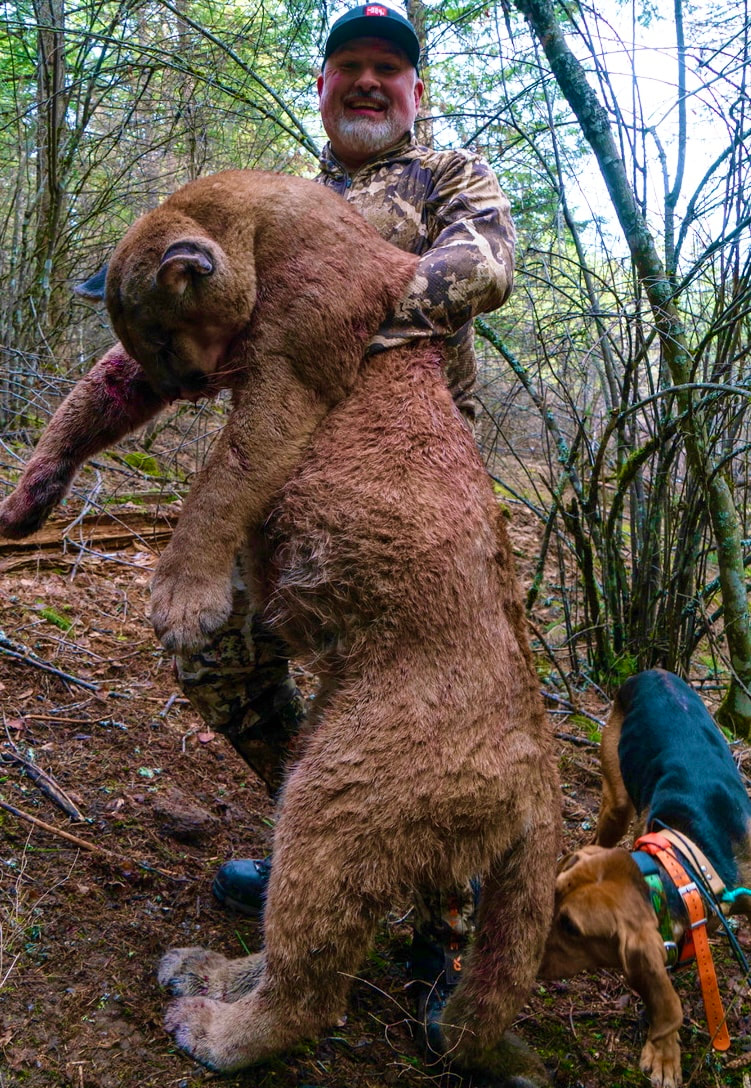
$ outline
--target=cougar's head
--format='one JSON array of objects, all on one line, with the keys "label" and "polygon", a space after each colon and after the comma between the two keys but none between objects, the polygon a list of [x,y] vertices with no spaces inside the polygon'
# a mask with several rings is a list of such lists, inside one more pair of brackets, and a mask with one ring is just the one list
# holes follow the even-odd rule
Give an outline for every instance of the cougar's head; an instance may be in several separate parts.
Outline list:
[{"label": "cougar's head", "polygon": [[165,211],[164,206],[145,216],[132,227],[115,251],[107,271],[105,297],[114,329],[127,351],[140,363],[155,389],[167,399],[197,399],[231,383],[233,347],[250,321],[256,298],[252,254],[235,270],[221,245],[185,216]]}]

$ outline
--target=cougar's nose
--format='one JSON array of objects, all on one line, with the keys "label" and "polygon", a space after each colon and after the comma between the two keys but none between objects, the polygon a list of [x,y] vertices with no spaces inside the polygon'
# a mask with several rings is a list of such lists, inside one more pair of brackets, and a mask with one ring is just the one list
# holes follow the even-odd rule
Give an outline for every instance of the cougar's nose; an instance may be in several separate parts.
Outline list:
[{"label": "cougar's nose", "polygon": [[185,392],[192,394],[202,392],[206,387],[208,383],[208,376],[198,369],[194,369],[181,377],[180,381],[181,389]]}]

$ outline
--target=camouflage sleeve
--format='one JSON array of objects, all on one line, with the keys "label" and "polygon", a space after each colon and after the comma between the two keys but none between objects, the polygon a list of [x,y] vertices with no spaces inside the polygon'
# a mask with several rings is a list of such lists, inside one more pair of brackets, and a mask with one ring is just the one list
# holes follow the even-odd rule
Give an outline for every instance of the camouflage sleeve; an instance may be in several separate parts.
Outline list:
[{"label": "camouflage sleeve", "polygon": [[477,314],[496,310],[509,296],[513,279],[515,233],[510,214],[510,205],[489,165],[479,157],[463,152],[456,152],[435,179],[435,189],[428,206],[431,240],[430,248],[422,255],[414,278],[401,302],[370,343],[368,351],[373,353],[419,338],[442,337],[459,342],[466,334],[466,326]]}]

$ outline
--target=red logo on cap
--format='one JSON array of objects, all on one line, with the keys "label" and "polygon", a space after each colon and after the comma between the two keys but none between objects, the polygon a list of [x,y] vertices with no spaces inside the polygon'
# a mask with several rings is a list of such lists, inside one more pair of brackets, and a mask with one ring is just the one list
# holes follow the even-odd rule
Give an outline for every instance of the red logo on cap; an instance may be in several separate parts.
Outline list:
[{"label": "red logo on cap", "polygon": [[368,16],[374,15],[379,16],[388,16],[388,10],[383,7],[374,5],[370,5],[365,7],[365,15]]}]

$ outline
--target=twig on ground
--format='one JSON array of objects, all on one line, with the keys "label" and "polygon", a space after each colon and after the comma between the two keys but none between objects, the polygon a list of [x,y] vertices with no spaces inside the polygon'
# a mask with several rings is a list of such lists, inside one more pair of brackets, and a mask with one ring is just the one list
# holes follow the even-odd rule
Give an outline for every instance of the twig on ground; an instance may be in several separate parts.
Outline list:
[{"label": "twig on ground", "polygon": [[572,702],[543,688],[542,693],[544,698],[559,704],[565,704],[569,706],[572,713],[584,717],[598,725],[602,729],[605,723],[599,718],[584,709],[577,706]]},{"label": "twig on ground", "polygon": [[[158,717],[165,718],[176,701],[180,698],[177,692],[173,692],[169,697],[166,703],[162,709],[158,714]],[[181,702],[186,702],[187,700],[182,699]]]},{"label": "twig on ground", "polygon": [[548,644],[544,636],[535,623],[527,616],[527,623],[535,636],[540,642],[551,663],[558,674],[567,691],[570,705],[575,707],[573,692],[565,672],[559,665],[553,650]]},{"label": "twig on ground", "polygon": [[81,679],[55,667],[37,656],[31,650],[19,643],[15,643],[5,636],[4,632],[0,631],[0,654],[22,662],[65,680],[70,683],[98,693],[99,688],[97,684]]},{"label": "twig on ground", "polygon": [[54,779],[54,778],[37,765],[24,758],[18,751],[15,745],[10,740],[11,750],[0,752],[0,761],[7,764],[14,764],[21,767],[26,775],[55,803],[69,816],[74,820],[85,821],[86,818],[74,802]]},{"label": "twig on ground", "polygon": [[137,867],[151,873],[179,881],[185,883],[189,878],[98,846],[61,829],[55,827],[31,815],[0,799],[0,808],[19,818],[36,826],[56,836],[69,841],[80,848],[129,867]]},{"label": "twig on ground", "polygon": [[59,723],[87,725],[91,726],[107,720],[106,717],[96,718],[61,717],[51,711],[46,714],[33,714],[22,711],[21,716],[23,720],[47,722],[56,724]]},{"label": "twig on ground", "polygon": [[599,748],[600,746],[599,741],[595,741],[572,734],[557,731],[554,735],[558,739],[566,741],[578,746],[586,747]]}]

